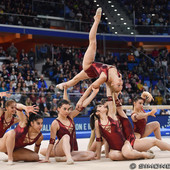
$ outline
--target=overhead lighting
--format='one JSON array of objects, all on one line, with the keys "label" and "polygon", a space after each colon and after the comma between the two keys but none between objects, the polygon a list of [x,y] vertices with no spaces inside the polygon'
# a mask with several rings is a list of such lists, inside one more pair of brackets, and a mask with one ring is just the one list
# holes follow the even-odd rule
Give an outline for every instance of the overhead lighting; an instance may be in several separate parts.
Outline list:
[{"label": "overhead lighting", "polygon": [[119,12],[117,15],[120,16]]},{"label": "overhead lighting", "polygon": [[111,24],[111,22],[108,22],[108,24]]},{"label": "overhead lighting", "polygon": [[114,33],[117,34],[117,32]]},{"label": "overhead lighting", "polygon": [[130,28],[131,27],[127,27],[128,31]]},{"label": "overhead lighting", "polygon": [[96,2],[96,0],[93,1]]},{"label": "overhead lighting", "polygon": [[108,3],[111,3],[111,1],[108,1]]},{"label": "overhead lighting", "polygon": [[98,7],[99,5],[100,4],[95,5]]},{"label": "overhead lighting", "polygon": [[134,34],[134,32],[131,32],[131,34]]},{"label": "overhead lighting", "polygon": [[125,26],[127,23],[124,23]]},{"label": "overhead lighting", "polygon": [[115,13],[117,10],[118,9],[114,9]]},{"label": "overhead lighting", "polygon": [[114,29],[114,27],[111,28]]},{"label": "overhead lighting", "polygon": [[105,19],[108,20],[107,16]]},{"label": "overhead lighting", "polygon": [[114,7],[114,5],[111,5],[111,7]]},{"label": "overhead lighting", "polygon": [[105,13],[102,14],[105,15]]},{"label": "overhead lighting", "polygon": [[155,14],[152,14],[152,16],[155,16]]},{"label": "overhead lighting", "polygon": [[120,18],[120,20],[124,20],[124,18]]}]

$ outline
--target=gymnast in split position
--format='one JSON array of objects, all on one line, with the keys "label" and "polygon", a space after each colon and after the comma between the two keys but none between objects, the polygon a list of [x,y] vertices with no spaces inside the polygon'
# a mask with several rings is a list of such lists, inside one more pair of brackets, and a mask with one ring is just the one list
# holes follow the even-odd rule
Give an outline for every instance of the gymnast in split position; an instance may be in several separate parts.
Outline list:
[{"label": "gymnast in split position", "polygon": [[156,138],[161,140],[160,125],[158,121],[154,121],[149,123],[147,123],[147,119],[149,115],[150,116],[156,117],[155,114],[157,110],[156,109],[152,109],[151,111],[146,113],[143,108],[144,102],[146,100],[148,101],[146,102],[151,102],[153,99],[152,95],[148,92],[146,92],[144,91],[141,96],[135,98],[133,104],[134,105],[133,112],[131,116],[134,126],[134,131],[136,138],[141,138],[149,136],[153,131]]},{"label": "gymnast in split position", "polygon": [[82,104],[82,100],[86,98],[90,93],[92,90],[92,88],[99,88],[101,84],[102,84],[105,82],[110,82],[111,84],[112,89],[116,92],[120,92],[122,89],[123,83],[122,79],[122,75],[118,72],[115,66],[113,66],[101,63],[94,62],[95,58],[97,43],[96,36],[98,25],[99,25],[102,13],[102,9],[100,8],[98,8],[94,17],[94,22],[90,31],[89,36],[89,45],[85,53],[82,65],[83,69],[83,70],[72,79],[67,82],[63,82],[63,83],[57,85],[56,87],[62,90],[65,85],[68,88],[72,86],[73,86],[79,82],[79,81],[92,78],[97,78],[97,80],[91,84],[91,85],[86,91],[83,96],[84,96],[79,102],[77,105],[78,106]]}]

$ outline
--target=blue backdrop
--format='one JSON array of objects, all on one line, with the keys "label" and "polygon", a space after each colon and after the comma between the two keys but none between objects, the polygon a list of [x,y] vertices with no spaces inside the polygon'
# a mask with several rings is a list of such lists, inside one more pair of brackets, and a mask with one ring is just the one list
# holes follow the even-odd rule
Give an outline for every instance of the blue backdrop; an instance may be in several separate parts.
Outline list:
[{"label": "blue backdrop", "polygon": [[[75,118],[74,119],[75,125],[77,138],[89,138],[91,133],[90,122],[90,118],[88,117],[77,117]],[[161,135],[164,136],[170,136],[170,116],[166,115],[163,115],[159,116],[159,115],[155,117],[148,117],[148,122],[157,121],[160,123],[161,131]],[[50,137],[50,129],[52,121],[56,118],[44,118],[44,120],[42,130],[43,135],[45,140],[48,140]],[[10,128],[11,130],[17,126],[15,125]],[[129,116],[129,119],[133,125],[131,118]],[[155,135],[152,132],[151,136]]]}]

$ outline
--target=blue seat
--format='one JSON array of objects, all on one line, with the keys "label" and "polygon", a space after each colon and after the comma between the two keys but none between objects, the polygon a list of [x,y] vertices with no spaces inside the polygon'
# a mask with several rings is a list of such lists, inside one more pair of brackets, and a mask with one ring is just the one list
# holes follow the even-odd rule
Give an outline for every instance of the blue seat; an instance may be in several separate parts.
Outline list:
[{"label": "blue seat", "polygon": [[152,83],[153,88],[158,82],[157,80],[153,80]]}]

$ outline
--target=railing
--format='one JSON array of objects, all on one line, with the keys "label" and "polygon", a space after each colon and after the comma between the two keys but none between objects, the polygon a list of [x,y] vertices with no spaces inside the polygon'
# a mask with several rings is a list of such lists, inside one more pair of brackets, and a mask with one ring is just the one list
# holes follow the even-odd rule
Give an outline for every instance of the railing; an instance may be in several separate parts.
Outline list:
[{"label": "railing", "polygon": [[[64,17],[66,16],[53,16],[39,15],[41,14],[34,16],[28,15],[24,15],[8,13],[1,13],[0,16],[0,24],[15,25],[24,26],[28,26],[42,28],[60,29],[65,30],[76,31],[85,32],[89,32],[91,27],[93,23],[91,22],[85,22],[80,19],[68,19]],[[114,25],[101,22],[99,27],[98,29],[98,33],[105,33],[118,34],[137,35],[170,35],[170,26],[166,26],[146,25],[134,25],[114,24]]]}]

